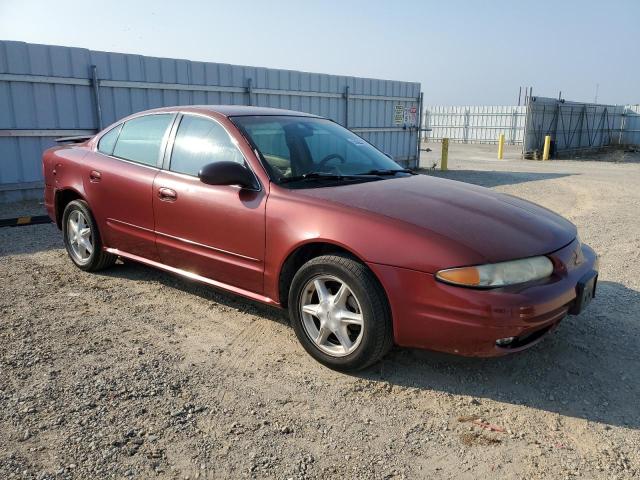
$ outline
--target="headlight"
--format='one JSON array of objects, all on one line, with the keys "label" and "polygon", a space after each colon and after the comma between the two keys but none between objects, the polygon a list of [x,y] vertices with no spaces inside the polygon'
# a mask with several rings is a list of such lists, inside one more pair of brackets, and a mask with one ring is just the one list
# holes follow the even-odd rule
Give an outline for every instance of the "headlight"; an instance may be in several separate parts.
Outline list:
[{"label": "headlight", "polygon": [[553,271],[553,265],[550,259],[544,256],[540,256],[518,260],[477,266],[454,268],[442,270],[436,273],[436,278],[444,282],[456,285],[481,288],[499,287],[527,282],[545,278],[551,275]]}]

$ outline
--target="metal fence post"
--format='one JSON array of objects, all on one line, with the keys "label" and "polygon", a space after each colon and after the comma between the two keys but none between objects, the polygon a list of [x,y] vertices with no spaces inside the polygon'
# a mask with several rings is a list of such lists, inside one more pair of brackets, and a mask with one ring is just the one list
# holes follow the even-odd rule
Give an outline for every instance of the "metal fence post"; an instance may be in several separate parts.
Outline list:
[{"label": "metal fence post", "polygon": [[556,157],[555,152],[558,147],[558,125],[560,117],[562,113],[561,105],[562,105],[561,100],[558,100],[557,106],[555,114],[555,118],[553,120],[553,129],[551,133],[554,144],[554,150],[552,153],[554,157]]},{"label": "metal fence post", "polygon": [[248,105],[251,106],[253,105],[253,99],[252,97],[253,93],[252,78],[248,78],[247,81],[247,87],[248,101]]},{"label": "metal fence post", "polygon": [[511,121],[511,128],[510,135],[511,139],[510,144],[515,146],[516,142],[517,132],[516,128],[517,122],[517,112],[515,108],[512,110]]},{"label": "metal fence post", "polygon": [[98,131],[102,130],[103,126],[102,114],[101,107],[99,91],[99,80],[96,65],[91,65],[92,84],[96,109],[96,118],[98,127],[97,129]]},{"label": "metal fence post", "polygon": [[468,143],[469,134],[470,120],[470,113],[469,109],[465,109],[464,126],[464,131],[463,136],[465,145],[467,143]]},{"label": "metal fence post", "polygon": [[349,91],[350,89],[348,85],[345,88],[344,99],[345,97],[345,128],[349,129]]},{"label": "metal fence post", "polygon": [[422,134],[422,130],[423,100],[423,92],[420,92],[418,114],[419,116],[417,128],[416,165],[416,169],[420,167],[420,156],[422,137],[421,139]]},{"label": "metal fence post", "polygon": [[531,122],[529,117],[534,115],[531,110],[532,106],[530,101],[525,101],[525,113],[523,133],[522,148],[521,153],[521,157],[524,158],[527,153],[529,130],[531,127]]}]

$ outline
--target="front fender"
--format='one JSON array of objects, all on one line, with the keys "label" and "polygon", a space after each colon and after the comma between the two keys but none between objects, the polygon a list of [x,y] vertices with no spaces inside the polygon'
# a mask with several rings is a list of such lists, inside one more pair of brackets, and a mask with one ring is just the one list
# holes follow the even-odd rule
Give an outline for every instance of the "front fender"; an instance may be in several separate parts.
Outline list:
[{"label": "front fender", "polygon": [[328,201],[320,201],[274,185],[271,190],[266,207],[265,294],[273,299],[278,298],[278,288],[280,271],[289,255],[302,245],[310,243],[327,243],[341,247],[366,263],[389,265],[431,273],[435,272],[442,265],[458,264],[462,257],[481,264],[485,260],[476,252],[429,231],[411,224],[380,215]]}]

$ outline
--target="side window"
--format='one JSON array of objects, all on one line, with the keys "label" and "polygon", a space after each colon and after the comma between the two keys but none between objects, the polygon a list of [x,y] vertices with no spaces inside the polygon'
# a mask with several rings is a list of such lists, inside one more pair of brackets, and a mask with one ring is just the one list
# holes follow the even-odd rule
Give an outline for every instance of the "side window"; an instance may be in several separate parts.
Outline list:
[{"label": "side window", "polygon": [[98,151],[108,155],[112,155],[118,135],[122,126],[121,124],[112,129],[101,137],[98,146]]},{"label": "side window", "polygon": [[173,115],[169,114],[154,114],[133,119],[126,122],[122,127],[113,152],[114,156],[151,166],[157,166],[163,139],[168,127],[172,121]]},{"label": "side window", "polygon": [[222,126],[212,120],[192,115],[184,115],[177,130],[170,160],[170,171],[196,176],[203,165],[221,161],[232,161],[244,164],[244,158]]}]

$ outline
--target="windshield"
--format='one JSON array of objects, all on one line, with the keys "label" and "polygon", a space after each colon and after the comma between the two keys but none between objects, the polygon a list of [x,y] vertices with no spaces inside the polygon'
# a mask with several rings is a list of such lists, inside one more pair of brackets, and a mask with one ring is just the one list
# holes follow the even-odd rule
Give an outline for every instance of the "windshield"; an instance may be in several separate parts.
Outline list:
[{"label": "windshield", "polygon": [[311,176],[315,178],[332,176],[341,177],[352,175],[366,175],[381,171],[403,171],[402,167],[370,144],[350,131],[329,120],[309,117],[285,116],[242,116],[231,119],[254,144],[258,149],[267,163],[274,181],[280,183]]}]

